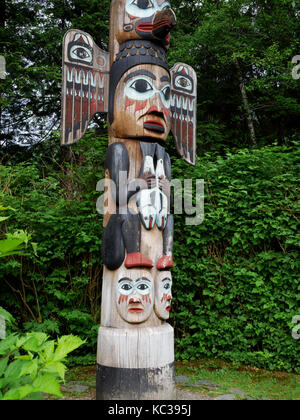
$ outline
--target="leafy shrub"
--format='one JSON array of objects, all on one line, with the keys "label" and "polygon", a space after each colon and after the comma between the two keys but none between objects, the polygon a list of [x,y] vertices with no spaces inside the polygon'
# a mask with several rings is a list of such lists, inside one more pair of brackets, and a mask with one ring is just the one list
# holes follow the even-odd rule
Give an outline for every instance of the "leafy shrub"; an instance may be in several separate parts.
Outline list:
[{"label": "leafy shrub", "polygon": [[[43,394],[49,394],[57,396],[61,396],[60,385],[60,381],[64,381],[66,367],[63,362],[68,354],[83,344],[83,341],[78,337],[70,335],[61,337],[57,341],[49,340],[46,334],[34,332],[21,335],[15,333],[11,333],[4,339],[0,341],[0,400],[8,400],[41,399]],[[13,320],[11,316],[0,307],[0,314],[4,315],[8,323]]]},{"label": "leafy shrub", "polygon": [[[185,226],[185,215],[177,215],[175,221],[174,268],[174,307],[171,321],[175,329],[177,358],[192,359],[201,357],[222,359],[265,368],[300,372],[298,342],[291,337],[292,318],[300,313],[299,304],[299,182],[300,164],[299,143],[289,147],[274,146],[255,150],[244,149],[221,156],[207,154],[198,158],[196,167],[189,167],[179,158],[172,157],[173,178],[205,179],[205,221],[199,226]],[[10,206],[16,209],[9,222],[9,230],[13,231],[20,226],[28,231],[39,245],[37,257],[29,247],[22,257],[0,258],[0,304],[5,305],[27,330],[54,335],[75,334],[88,341],[70,357],[70,363],[95,363],[97,331],[100,320],[100,308],[102,269],[101,253],[102,217],[96,213],[96,201],[100,194],[95,188],[98,181],[103,178],[103,162],[107,144],[91,134],[73,148],[73,158],[66,163],[59,158],[58,143],[46,143],[35,149],[30,162],[0,166],[0,189],[4,206]]]}]

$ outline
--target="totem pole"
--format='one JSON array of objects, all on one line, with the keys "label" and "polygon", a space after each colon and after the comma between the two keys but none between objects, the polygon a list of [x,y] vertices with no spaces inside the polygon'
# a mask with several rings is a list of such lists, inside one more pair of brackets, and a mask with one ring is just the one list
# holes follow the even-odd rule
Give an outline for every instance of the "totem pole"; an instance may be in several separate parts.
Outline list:
[{"label": "totem pole", "polygon": [[66,33],[63,45],[62,141],[62,145],[72,145],[83,136],[90,121],[96,113],[108,113],[109,144],[106,156],[106,194],[102,248],[104,267],[102,292],[101,325],[98,338],[97,367],[97,399],[136,400],[149,399],[166,400],[175,399],[174,370],[174,338],[173,329],[167,322],[171,306],[172,269],[173,265],[173,216],[169,213],[171,170],[170,157],[163,146],[171,129],[174,135],[178,152],[188,163],[195,164],[196,154],[196,101],[197,83],[195,71],[186,64],[178,63],[170,70],[165,56],[170,44],[170,31],[176,24],[176,18],[168,0],[111,0],[111,12],[109,53],[99,49],[90,36],[79,30],[71,30]]}]

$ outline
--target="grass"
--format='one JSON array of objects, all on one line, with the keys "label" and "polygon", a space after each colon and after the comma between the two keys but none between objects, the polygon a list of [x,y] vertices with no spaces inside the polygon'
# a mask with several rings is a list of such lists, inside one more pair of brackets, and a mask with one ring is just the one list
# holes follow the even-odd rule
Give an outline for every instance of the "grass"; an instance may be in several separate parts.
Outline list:
[{"label": "grass", "polygon": [[[237,399],[244,399],[248,397],[255,399],[288,400],[300,400],[300,375],[278,372],[272,372],[265,370],[244,366],[237,366],[217,360],[202,360],[194,362],[176,362],[176,375],[184,375],[189,377],[189,384],[185,387],[193,391],[199,390],[201,393],[206,392],[208,396],[214,396],[225,394],[234,394],[233,388],[246,392],[246,395],[237,394]],[[206,380],[221,386],[210,391],[204,387],[197,387],[193,386],[199,380]]]},{"label": "grass", "polygon": [[[235,390],[245,391],[245,394],[236,393],[236,400],[254,399],[257,400],[263,399],[274,400],[300,400],[300,375],[281,372],[274,372],[246,366],[238,366],[218,360],[200,360],[193,362],[176,362],[175,367],[175,372],[176,376],[185,376],[189,378],[188,384],[178,384],[178,387],[212,398],[220,395],[229,394],[235,394]],[[96,366],[78,366],[69,369],[66,375],[66,384],[62,392],[65,400],[95,399],[96,377]],[[84,392],[72,392],[68,387],[69,383],[74,383],[87,386],[89,388]],[[205,380],[220,385],[216,388],[206,386],[195,386],[199,380]]]}]

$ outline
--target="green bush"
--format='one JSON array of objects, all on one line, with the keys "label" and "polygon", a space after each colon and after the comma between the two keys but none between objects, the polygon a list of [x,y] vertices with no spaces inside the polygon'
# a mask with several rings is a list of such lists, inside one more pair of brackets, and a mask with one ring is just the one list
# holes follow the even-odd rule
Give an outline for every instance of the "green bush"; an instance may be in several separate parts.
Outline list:
[{"label": "green bush", "polygon": [[[300,313],[299,304],[299,181],[300,165],[299,142],[290,147],[273,146],[255,150],[244,149],[221,156],[207,154],[198,158],[196,167],[189,167],[179,158],[172,157],[173,178],[205,179],[205,220],[200,226],[185,226],[185,215],[177,215],[175,221],[174,268],[174,306],[171,321],[175,328],[177,358],[189,359],[202,358],[217,358],[272,369],[300,372],[298,342],[292,338],[292,318]],[[73,156],[66,164],[59,154],[58,138],[33,150],[30,162],[0,165],[0,198],[4,205],[16,208],[9,221],[9,232],[21,227],[27,230],[38,245],[38,256],[29,247],[23,256],[0,260],[0,304],[6,307],[27,330],[42,332],[52,335],[75,334],[88,341],[70,359],[72,363],[95,363],[97,331],[100,320],[102,266],[101,251],[102,218],[96,211],[96,201],[100,193],[96,191],[96,184],[103,176],[103,162],[107,143],[91,134],[73,148]]]},{"label": "green bush", "polygon": [[[61,337],[57,341],[49,340],[46,334],[34,332],[23,335],[15,333],[11,333],[5,338],[0,341],[0,400],[17,400],[42,399],[43,394],[49,394],[57,396],[61,396],[60,385],[60,381],[64,381],[66,367],[63,362],[68,354],[83,344],[83,341],[78,337],[70,335]],[[11,324],[13,317],[0,307],[0,313],[7,322]]]},{"label": "green bush", "polygon": [[[233,154],[229,152],[224,157],[207,155],[198,160],[197,168],[185,169],[185,178],[203,178],[205,182],[205,219],[202,225],[195,227],[184,227],[182,216],[177,217],[175,238],[175,305],[173,319],[176,330],[177,356],[183,358],[216,357],[240,363],[275,369],[300,372],[299,355],[299,344],[291,336],[292,318],[299,313],[299,270],[300,266],[299,251],[300,240],[299,223],[299,183],[300,165],[299,144],[292,147],[269,147],[258,150],[241,150]],[[183,165],[176,160],[172,177],[181,176]]]}]

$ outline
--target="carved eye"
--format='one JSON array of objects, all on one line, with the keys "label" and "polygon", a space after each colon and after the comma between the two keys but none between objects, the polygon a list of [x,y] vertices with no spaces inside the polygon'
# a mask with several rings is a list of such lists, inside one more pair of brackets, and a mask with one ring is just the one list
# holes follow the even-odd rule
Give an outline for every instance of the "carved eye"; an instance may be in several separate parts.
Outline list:
[{"label": "carved eye", "polygon": [[170,99],[170,95],[171,91],[169,86],[167,86],[163,91],[166,101],[169,101]]},{"label": "carved eye", "polygon": [[145,281],[142,281],[137,284],[136,288],[138,292],[139,293],[143,295],[148,294],[150,293],[151,287],[150,283],[149,283]]},{"label": "carved eye", "polygon": [[118,289],[120,294],[124,295],[128,295],[132,293],[133,287],[131,283],[131,282],[125,280],[120,283]]},{"label": "carved eye", "polygon": [[183,75],[178,75],[175,79],[174,85],[175,83],[175,88],[179,88],[181,90],[185,90],[191,92],[192,92],[193,88],[193,85],[191,80],[187,77]]},{"label": "carved eye", "polygon": [[84,59],[89,57],[89,55],[87,51],[83,48],[79,48],[81,47],[77,48],[72,52],[76,55],[81,59]]},{"label": "carved eye", "polygon": [[164,289],[166,290],[170,290],[171,288],[171,282],[169,281],[165,281],[164,285],[163,286]]},{"label": "carved eye", "polygon": [[134,0],[133,4],[135,4],[138,8],[143,9],[145,10],[153,7],[154,6],[151,0]]},{"label": "carved eye", "polygon": [[129,16],[133,18],[146,18],[152,16],[158,8],[155,0],[126,0],[126,11]]},{"label": "carved eye", "polygon": [[148,92],[148,91],[152,90],[152,87],[146,80],[142,79],[137,79],[131,86],[131,88],[135,89],[137,92],[142,93]]},{"label": "carved eye", "polygon": [[82,46],[76,46],[76,45],[72,47],[70,53],[72,59],[75,60],[79,60],[84,61],[88,63],[92,61],[92,55],[91,51],[87,48]]}]

